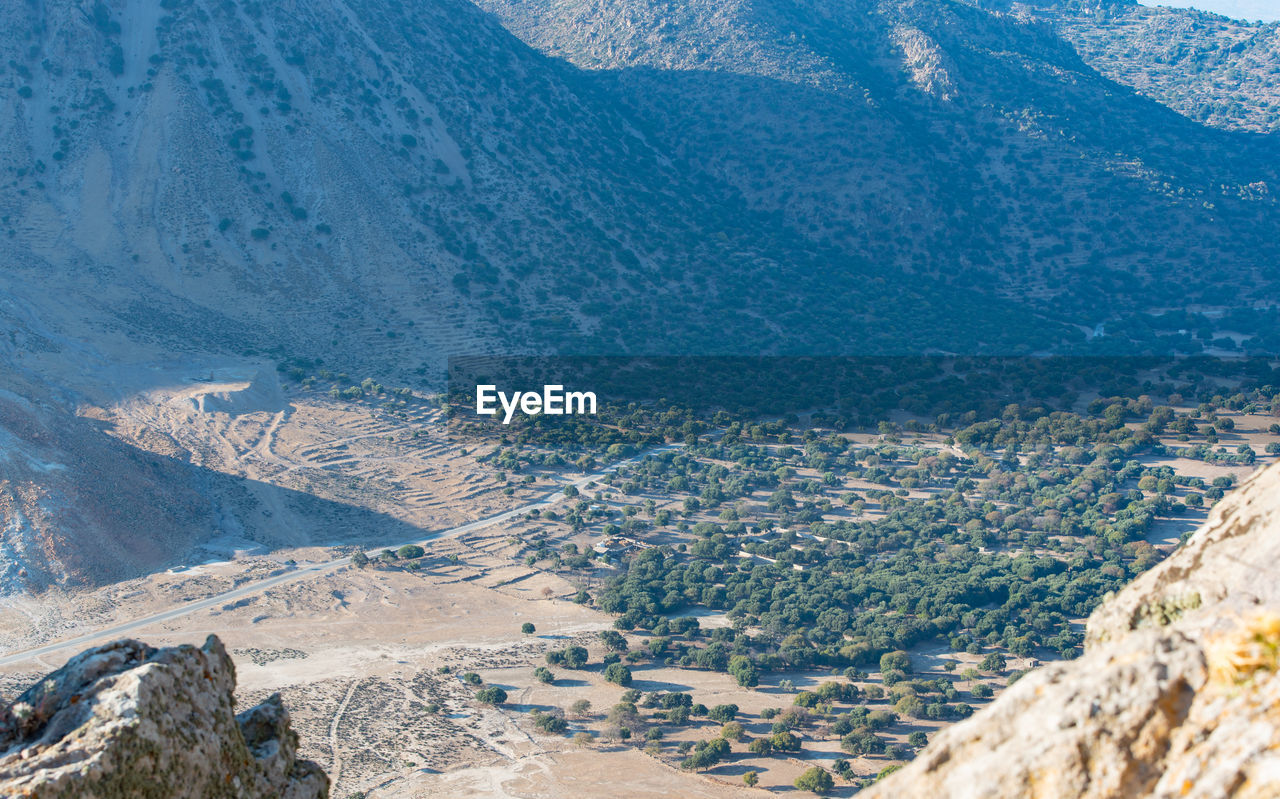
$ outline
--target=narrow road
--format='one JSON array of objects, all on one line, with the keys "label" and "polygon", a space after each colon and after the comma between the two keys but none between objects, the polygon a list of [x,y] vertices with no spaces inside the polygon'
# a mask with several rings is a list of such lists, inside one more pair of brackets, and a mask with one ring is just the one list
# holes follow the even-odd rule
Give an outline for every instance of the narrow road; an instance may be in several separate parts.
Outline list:
[{"label": "narrow road", "polygon": [[[80,649],[91,643],[119,638],[140,629],[257,594],[270,588],[331,573],[351,564],[351,556],[302,566],[202,599],[197,600],[154,614],[103,628],[68,639],[0,656],[0,666],[6,666],[55,653],[68,648]],[[565,500],[564,489],[572,485],[581,492],[589,483],[596,482],[617,469],[656,454],[682,448],[684,443],[672,443],[647,450],[594,473],[563,482],[540,499],[495,515],[429,534],[422,538],[389,547],[394,549],[405,544],[427,545],[433,542],[452,538],[504,522],[534,510],[542,510]],[[373,554],[381,552],[384,547],[379,547]]]}]

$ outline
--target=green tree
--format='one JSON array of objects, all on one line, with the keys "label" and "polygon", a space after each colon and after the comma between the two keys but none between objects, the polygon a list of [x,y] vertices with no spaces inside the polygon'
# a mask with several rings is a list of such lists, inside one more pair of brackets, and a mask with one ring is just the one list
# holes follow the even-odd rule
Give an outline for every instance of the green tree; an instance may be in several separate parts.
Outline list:
[{"label": "green tree", "polygon": [[559,711],[545,713],[535,710],[532,716],[536,729],[552,735],[560,735],[567,731],[568,724]]},{"label": "green tree", "polygon": [[747,655],[735,655],[729,659],[728,671],[736,680],[740,687],[756,687],[759,683],[759,672],[754,662]]},{"label": "green tree", "polygon": [[793,783],[795,788],[812,792],[819,795],[826,794],[834,788],[834,780],[831,774],[821,767],[815,766],[803,772]]},{"label": "green tree", "polygon": [[606,681],[620,685],[625,687],[630,685],[632,681],[632,674],[630,669],[620,662],[616,662],[609,665],[604,672],[604,677]]},{"label": "green tree", "polygon": [[586,665],[588,658],[588,652],[584,647],[576,646],[570,646],[563,650],[551,650],[546,653],[545,658],[549,665],[556,665],[572,669],[579,669]]},{"label": "green tree", "polygon": [[925,707],[924,702],[914,695],[905,695],[900,698],[894,706],[894,710],[901,715],[916,718],[923,718],[925,713]]},{"label": "green tree", "polygon": [[909,674],[913,671],[910,657],[907,652],[899,650],[900,651],[887,652],[880,657],[879,664],[881,673],[896,670]]},{"label": "green tree", "polygon": [[780,751],[800,751],[801,747],[799,738],[789,731],[783,731],[773,733],[770,738],[773,749]]},{"label": "green tree", "polygon": [[681,768],[687,770],[701,770],[712,767],[730,753],[730,745],[724,738],[716,738],[709,741],[701,741],[696,744],[691,754],[681,764]]},{"label": "green tree", "polygon": [[621,652],[627,650],[627,643],[626,638],[615,630],[604,630],[599,633],[599,637],[606,647],[611,650],[617,652]]},{"label": "green tree", "polygon": [[863,728],[855,730],[841,738],[841,747],[844,751],[854,755],[864,755],[878,753],[884,751],[885,742],[868,729]]},{"label": "green tree", "polygon": [[530,622],[526,622],[521,625],[521,633],[527,635],[537,632],[534,624]]},{"label": "green tree", "polygon": [[979,665],[980,670],[995,673],[1000,673],[1004,671],[1006,667],[1006,660],[1001,654],[993,652],[985,656]]},{"label": "green tree", "polygon": [[499,687],[495,686],[488,686],[476,692],[476,699],[482,703],[492,705],[498,705],[504,703],[508,697],[506,691]]},{"label": "green tree", "polygon": [[397,550],[397,555],[400,559],[411,560],[423,557],[426,551],[420,546],[413,544],[408,544],[401,547]]}]

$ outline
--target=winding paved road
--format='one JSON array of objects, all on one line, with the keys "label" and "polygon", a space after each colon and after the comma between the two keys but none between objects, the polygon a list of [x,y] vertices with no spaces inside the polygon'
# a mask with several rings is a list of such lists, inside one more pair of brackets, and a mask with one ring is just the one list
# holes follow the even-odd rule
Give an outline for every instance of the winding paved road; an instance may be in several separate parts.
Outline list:
[{"label": "winding paved road", "polygon": [[[350,564],[352,558],[348,556],[329,561],[301,566],[203,599],[197,600],[160,612],[31,649],[0,655],[0,666],[11,665],[71,648],[81,649],[88,644],[106,639],[113,640],[151,625],[173,620],[192,613],[235,601],[261,592],[270,588],[331,573]],[[534,502],[488,517],[429,534],[423,538],[394,545],[392,549],[408,544],[426,545],[432,542],[452,538],[504,522],[535,509],[542,510],[565,500],[564,489],[571,485],[580,491],[592,482],[596,482],[617,469],[656,454],[682,448],[684,443],[673,443],[650,449],[616,463],[600,471],[572,480],[562,482],[553,490]]]}]

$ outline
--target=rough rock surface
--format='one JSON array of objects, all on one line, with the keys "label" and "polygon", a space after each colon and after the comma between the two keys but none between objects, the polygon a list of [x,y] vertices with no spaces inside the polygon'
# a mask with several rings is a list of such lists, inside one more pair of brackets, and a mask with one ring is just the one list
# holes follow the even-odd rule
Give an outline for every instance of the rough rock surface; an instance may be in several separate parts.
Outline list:
[{"label": "rough rock surface", "polygon": [[1076,797],[1130,799],[1141,797],[1280,797],[1280,676],[1276,675],[1280,638],[1280,585],[1275,576],[1280,557],[1280,463],[1259,472],[1216,507],[1208,520],[1179,551],[1099,607],[1089,620],[1086,653],[1075,661],[1050,665],[1028,674],[983,712],[942,732],[916,760],[859,796],[906,798]]},{"label": "rough rock surface", "polygon": [[233,710],[234,665],[220,641],[211,635],[202,648],[186,645],[158,650],[134,640],[121,640],[81,653],[0,711],[0,795],[28,797],[158,798],[271,797],[302,799],[328,796],[328,778],[316,764],[295,759],[297,736],[289,727],[289,715],[276,695],[237,716]]}]

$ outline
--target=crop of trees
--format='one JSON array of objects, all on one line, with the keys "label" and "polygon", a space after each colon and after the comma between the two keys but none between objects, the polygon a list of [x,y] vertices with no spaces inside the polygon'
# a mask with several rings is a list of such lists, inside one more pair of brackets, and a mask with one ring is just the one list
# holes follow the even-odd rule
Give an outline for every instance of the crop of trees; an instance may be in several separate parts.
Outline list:
[{"label": "crop of trees", "polygon": [[[570,447],[609,460],[648,440],[684,440],[687,446],[621,468],[543,517],[577,531],[682,541],[622,555],[600,556],[574,543],[558,550],[544,537],[530,557],[592,581],[578,596],[615,615],[615,628],[645,635],[644,645],[629,651],[620,632],[607,630],[600,641],[632,667],[643,660],[729,673],[743,688],[758,685],[764,672],[817,667],[879,668],[886,688],[912,683],[910,658],[897,654],[932,639],[980,656],[985,673],[1003,674],[1008,656],[1075,656],[1081,643],[1074,625],[1103,597],[1163,557],[1146,539],[1157,519],[1187,517],[1229,490],[1230,480],[1189,477],[1162,463],[1176,457],[1249,462],[1249,454],[1215,445],[1232,435],[1231,413],[1280,411],[1280,377],[1262,371],[1224,391],[1220,373],[1184,364],[1145,382],[1096,360],[1074,365],[1101,389],[1083,403],[1084,385],[1033,364],[998,365],[1009,372],[995,403],[991,372],[943,374],[936,365],[907,359],[903,371],[922,380],[891,390],[873,382],[850,407],[815,413],[809,426],[787,417],[752,421],[722,412],[707,417],[667,405],[614,407],[607,419],[624,437],[622,449],[608,453],[558,427]],[[493,456],[517,471],[548,453],[540,426],[528,424],[511,432]],[[970,711],[957,695],[935,690],[893,700],[905,717],[960,718]],[[877,423],[878,440],[858,444],[838,431],[851,424],[869,424],[883,408],[940,411],[933,422]],[[684,612],[698,608],[725,613],[731,626],[705,632]],[[563,651],[548,654],[548,663],[576,669],[586,662]],[[801,694],[802,703],[830,701]]]},{"label": "crop of trees", "polygon": [[549,665],[556,665],[571,669],[582,669],[587,663],[589,654],[586,648],[579,646],[570,646],[561,650],[552,650],[546,653],[545,658]]},{"label": "crop of trees", "polygon": [[[879,656],[939,636],[957,648],[997,646],[1021,656],[1043,647],[1071,657],[1080,643],[1070,621],[1087,615],[1099,598],[1158,561],[1159,555],[1144,539],[1156,517],[1186,513],[1174,491],[1207,487],[1201,479],[1178,476],[1168,466],[1143,467],[1140,457],[1163,452],[1155,437],[1174,416],[1147,400],[1100,400],[1085,414],[1009,406],[1000,418],[963,425],[951,437],[963,454],[888,441],[874,447],[857,447],[841,436],[803,431],[792,444],[769,443],[789,436],[732,424],[724,436],[620,470],[609,481],[626,496],[665,492],[697,499],[688,505],[704,512],[724,507],[723,521],[699,521],[687,527],[691,542],[684,552],[661,547],[636,553],[598,595],[597,606],[618,616],[618,626],[665,636],[678,632],[667,615],[696,606],[727,612],[737,628],[761,627],[757,637],[729,630],[705,647],[670,647],[679,664],[732,672],[746,686],[765,669],[875,663]],[[735,518],[742,499],[757,491],[771,492],[764,518]],[[840,498],[831,494],[849,476],[883,486]],[[653,523],[635,515],[624,518],[617,529],[634,535]],[[854,518],[827,520],[836,501],[854,509]],[[797,466],[828,476],[819,480],[795,478]],[[926,499],[907,499],[905,489],[928,489]],[[881,512],[874,518],[858,518],[872,504]]]},{"label": "crop of trees", "polygon": [[[1232,486],[1229,476],[1212,480],[1180,474],[1170,463],[1180,457],[1247,466],[1257,456],[1235,437],[1234,413],[1280,412],[1280,378],[1235,390],[1188,372],[1138,383],[1091,361],[1100,390],[1089,394],[1031,366],[1017,376],[1024,384],[991,403],[992,386],[971,375],[932,373],[927,383],[881,392],[876,386],[805,421],[722,412],[704,416],[670,404],[611,408],[612,433],[577,434],[577,426],[526,424],[509,432],[487,460],[513,473],[556,461],[584,468],[629,455],[642,444],[680,439],[686,446],[620,467],[540,516],[526,555],[580,582],[579,600],[615,615],[615,629],[600,633],[605,680],[627,687],[632,667],[646,662],[728,673],[741,687],[756,687],[767,671],[841,669],[846,678],[800,691],[781,679],[792,706],[760,714],[773,723],[767,734],[749,739],[733,705],[702,706],[686,693],[646,696],[631,690],[607,713],[605,739],[641,740],[660,752],[663,729],[703,718],[720,726],[720,737],[681,747],[682,768],[712,768],[738,740],[756,757],[800,751],[802,737],[827,737],[850,756],[898,759],[926,742],[919,729],[895,742],[891,725],[964,718],[991,696],[1011,657],[1075,656],[1081,643],[1075,626],[1101,599],[1164,556],[1147,541],[1157,519],[1189,522]],[[975,657],[959,681],[918,673],[909,650],[932,639]],[[579,539],[556,546],[552,523],[603,537],[624,536],[656,545],[624,554],[597,555]],[[571,646],[546,654],[550,666],[584,668],[588,651]],[[796,788],[821,792],[832,774],[803,774]],[[702,630],[696,610],[723,613],[729,625]],[[916,422],[877,422],[883,408],[908,409]],[[856,685],[877,668],[879,685]],[[925,374],[932,365],[907,365]]]}]

